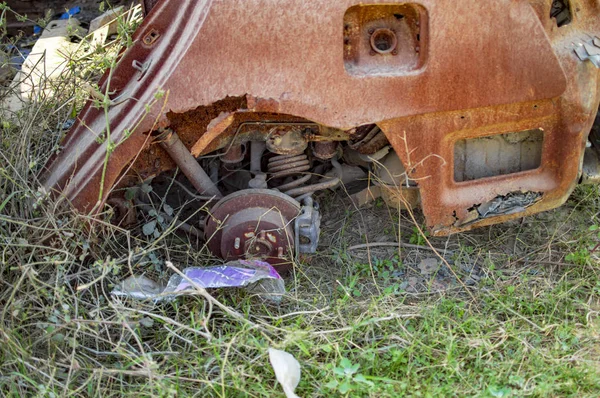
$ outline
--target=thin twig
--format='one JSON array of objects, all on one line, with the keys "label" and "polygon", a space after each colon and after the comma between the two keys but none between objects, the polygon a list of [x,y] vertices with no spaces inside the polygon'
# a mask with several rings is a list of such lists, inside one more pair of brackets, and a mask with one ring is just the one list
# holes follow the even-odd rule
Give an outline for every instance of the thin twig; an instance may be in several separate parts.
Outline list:
[{"label": "thin twig", "polygon": [[348,251],[371,248],[374,247],[401,247],[419,249],[442,252],[452,255],[453,251],[445,249],[441,249],[433,247],[425,246],[401,242],[374,242],[370,243],[355,245],[347,248]]}]

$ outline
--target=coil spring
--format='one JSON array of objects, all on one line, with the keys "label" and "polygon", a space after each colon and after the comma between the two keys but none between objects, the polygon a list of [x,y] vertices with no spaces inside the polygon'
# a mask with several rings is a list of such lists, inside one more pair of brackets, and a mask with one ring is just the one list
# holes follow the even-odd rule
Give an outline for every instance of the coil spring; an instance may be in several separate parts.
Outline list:
[{"label": "coil spring", "polygon": [[[302,154],[298,155],[284,155],[276,156],[270,159],[268,165],[268,172],[273,179],[279,178],[293,176],[302,174],[310,170],[310,163],[306,154]],[[292,188],[298,187],[306,182],[311,178],[311,174],[307,174],[291,182],[275,187],[276,188],[283,192]]]},{"label": "coil spring", "polygon": [[[268,171],[272,178],[288,177],[298,175],[302,176],[290,182],[277,186],[273,187],[299,201],[311,196],[314,192],[336,187],[341,181],[340,177],[326,178],[317,183],[306,186],[302,186],[311,179],[312,175],[307,173],[310,169],[310,163],[306,154],[300,155],[282,155],[271,158],[268,165]],[[333,159],[332,162],[337,169],[342,169],[337,160]],[[337,175],[341,175],[341,170]]]}]

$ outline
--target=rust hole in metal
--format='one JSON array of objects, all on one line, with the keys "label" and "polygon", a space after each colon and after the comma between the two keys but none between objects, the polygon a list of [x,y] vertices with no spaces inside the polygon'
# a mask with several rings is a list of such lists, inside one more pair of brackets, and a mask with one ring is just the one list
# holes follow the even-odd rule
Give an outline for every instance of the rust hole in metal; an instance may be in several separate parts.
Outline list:
[{"label": "rust hole in metal", "polygon": [[394,51],[397,45],[397,39],[396,35],[393,31],[389,29],[382,28],[374,31],[370,39],[371,46],[374,51],[380,54],[388,54]]},{"label": "rust hole in metal", "polygon": [[567,25],[572,22],[572,17],[570,3],[568,0],[553,0],[550,13],[550,17],[555,19],[558,27],[561,27]]}]

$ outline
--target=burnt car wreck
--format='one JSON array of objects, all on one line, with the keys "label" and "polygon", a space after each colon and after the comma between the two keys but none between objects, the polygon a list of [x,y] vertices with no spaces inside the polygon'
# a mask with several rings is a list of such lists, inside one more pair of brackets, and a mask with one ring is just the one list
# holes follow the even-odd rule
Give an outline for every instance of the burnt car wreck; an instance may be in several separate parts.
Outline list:
[{"label": "burnt car wreck", "polygon": [[432,235],[443,235],[510,220],[561,206],[580,180],[598,180],[596,141],[590,134],[600,102],[600,2],[596,0],[423,0],[419,2],[297,1],[158,1],[145,1],[146,18],[136,32],[133,45],[122,53],[115,68],[103,77],[100,88],[111,100],[105,109],[88,102],[64,140],[59,153],[47,164],[42,180],[46,188],[65,196],[80,212],[100,211],[106,202],[116,208],[124,223],[136,221],[134,210],[144,210],[149,204],[143,191],[128,199],[125,189],[146,183],[181,186],[185,193],[174,206],[209,210],[185,225],[187,231],[207,240],[211,252],[223,258],[260,257],[283,266],[294,253],[312,253],[318,246],[320,215],[312,194],[363,179],[404,206],[420,205]]}]

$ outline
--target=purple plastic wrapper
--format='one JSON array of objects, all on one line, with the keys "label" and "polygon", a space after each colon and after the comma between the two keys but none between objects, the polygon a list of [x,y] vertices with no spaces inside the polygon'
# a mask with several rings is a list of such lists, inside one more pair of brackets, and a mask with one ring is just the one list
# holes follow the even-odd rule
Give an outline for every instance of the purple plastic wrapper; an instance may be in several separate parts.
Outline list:
[{"label": "purple plastic wrapper", "polygon": [[183,274],[191,281],[189,281],[177,274],[172,276],[169,281],[164,293],[172,292],[177,293],[194,287],[189,282],[192,281],[199,286],[205,288],[240,287],[244,287],[250,284],[266,278],[275,279],[282,279],[276,270],[268,263],[256,260],[240,260],[220,266],[206,267],[208,268],[191,267],[183,270]]},{"label": "purple plastic wrapper", "polygon": [[269,299],[279,302],[285,290],[282,278],[270,264],[259,260],[239,260],[218,266],[206,267],[193,267],[185,268],[182,272],[185,278],[178,274],[172,275],[165,287],[143,276],[131,276],[115,287],[111,293],[116,296],[122,296],[140,299],[169,300],[180,294],[194,290],[194,284],[200,287],[205,288],[246,287],[264,280],[271,280],[272,284],[264,282],[262,288],[263,294],[270,295]]}]

